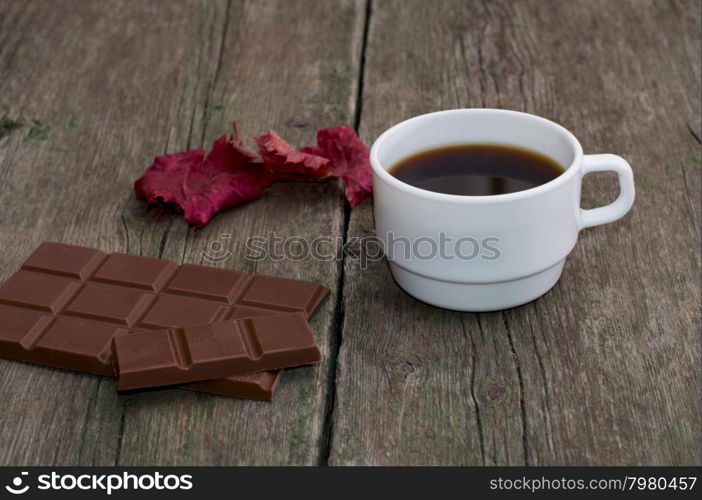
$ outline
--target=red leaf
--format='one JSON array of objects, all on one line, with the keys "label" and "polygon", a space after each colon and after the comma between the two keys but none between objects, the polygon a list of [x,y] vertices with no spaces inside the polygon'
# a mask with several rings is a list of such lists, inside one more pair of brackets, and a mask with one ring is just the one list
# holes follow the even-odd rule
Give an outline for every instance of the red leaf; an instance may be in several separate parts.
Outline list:
[{"label": "red leaf", "polygon": [[214,142],[212,150],[204,160],[204,151],[200,150],[157,157],[153,163],[135,184],[136,197],[150,203],[158,201],[177,203],[184,211],[186,220],[197,227],[204,227],[218,211],[258,198],[264,189],[274,182],[275,176],[266,170],[262,163],[256,160],[256,155],[226,137],[222,136]]},{"label": "red leaf", "polygon": [[137,198],[142,199],[149,203],[163,202],[168,203],[174,203],[180,205],[185,202],[183,183],[186,174],[193,164],[201,163],[205,155],[205,150],[193,150],[184,152],[155,157],[154,162],[136,182],[134,186]]},{"label": "red leaf", "polygon": [[317,136],[317,147],[302,147],[302,152],[327,158],[330,162],[329,175],[341,177],[345,184],[345,195],[352,208],[364,201],[372,192],[372,176],[369,158],[369,151],[364,142],[360,139],[352,128],[345,125],[318,130]]},{"label": "red leaf", "polygon": [[298,151],[274,132],[270,131],[255,139],[260,151],[262,161],[252,152],[240,146],[238,142],[225,135],[216,140],[207,157],[202,149],[156,157],[153,163],[135,183],[134,187],[137,198],[145,200],[149,203],[161,202],[174,203],[181,207],[188,222],[198,227],[206,225],[218,211],[250,201],[261,196],[263,190],[277,179],[315,180],[339,176],[345,184],[345,194],[352,208],[362,202],[372,191],[372,180],[368,149],[350,126],[340,126],[319,130],[317,136],[317,146],[304,148]]},{"label": "red leaf", "polygon": [[260,154],[267,168],[283,174],[300,174],[317,178],[327,177],[328,162],[326,158],[315,155],[297,151],[292,146],[273,131],[269,130],[268,132],[254,139],[258,146]]},{"label": "red leaf", "polygon": [[350,126],[344,125],[319,130],[317,134],[317,147],[305,147],[298,151],[274,132],[270,131],[255,139],[259,147],[261,156],[267,168],[282,174],[294,174],[296,179],[303,180],[320,179],[328,177],[339,177],[344,181],[346,197],[353,208],[361,202],[372,192],[372,179],[368,149]]}]

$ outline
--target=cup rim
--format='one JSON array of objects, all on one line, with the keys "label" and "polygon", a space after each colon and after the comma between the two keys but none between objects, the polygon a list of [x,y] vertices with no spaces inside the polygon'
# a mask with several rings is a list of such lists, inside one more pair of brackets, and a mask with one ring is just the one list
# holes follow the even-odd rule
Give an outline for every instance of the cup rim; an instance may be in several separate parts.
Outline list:
[{"label": "cup rim", "polygon": [[[374,142],[370,151],[370,161],[373,172],[382,180],[399,190],[430,200],[459,203],[489,203],[513,201],[533,197],[556,189],[576,175],[578,165],[582,161],[583,153],[582,146],[573,134],[564,127],[548,119],[535,115],[518,111],[493,108],[461,108],[438,111],[419,115],[402,121],[385,130]],[[524,190],[511,193],[492,195],[462,195],[439,193],[416,187],[399,180],[388,172],[381,164],[379,157],[379,151],[387,137],[407,125],[436,115],[459,114],[475,115],[497,114],[526,117],[538,121],[551,127],[566,138],[571,144],[574,150],[573,160],[558,177],[546,183]],[[509,140],[503,143],[510,145]]]}]

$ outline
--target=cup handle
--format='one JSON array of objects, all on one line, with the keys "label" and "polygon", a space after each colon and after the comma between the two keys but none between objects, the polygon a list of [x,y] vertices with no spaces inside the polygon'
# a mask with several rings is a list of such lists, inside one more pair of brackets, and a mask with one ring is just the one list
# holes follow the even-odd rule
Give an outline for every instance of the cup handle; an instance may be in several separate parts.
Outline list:
[{"label": "cup handle", "polygon": [[604,171],[614,171],[618,176],[620,191],[618,198],[609,205],[593,209],[579,209],[579,221],[581,229],[616,221],[625,215],[632,207],[635,196],[635,189],[632,170],[628,162],[619,156],[611,154],[598,154],[594,155],[584,155],[582,170],[583,176],[591,172]]}]

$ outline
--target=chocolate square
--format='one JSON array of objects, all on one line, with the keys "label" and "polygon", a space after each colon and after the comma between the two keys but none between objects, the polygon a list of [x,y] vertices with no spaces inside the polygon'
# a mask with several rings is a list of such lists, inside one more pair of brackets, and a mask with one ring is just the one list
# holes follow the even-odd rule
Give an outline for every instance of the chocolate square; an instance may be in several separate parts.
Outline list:
[{"label": "chocolate square", "polygon": [[296,280],[265,276],[256,276],[241,300],[241,304],[250,305],[290,312],[302,310],[308,315],[314,307],[318,304],[320,299],[325,292],[318,284]]},{"label": "chocolate square", "polygon": [[78,291],[81,284],[53,275],[28,271],[18,271],[9,278],[0,288],[0,303],[3,303],[27,307],[53,313],[59,312]]},{"label": "chocolate square", "polygon": [[125,286],[139,288],[157,292],[164,286],[170,277],[179,266],[171,262],[163,260],[120,253],[116,253],[109,256],[93,276],[93,280],[101,282],[117,284]]},{"label": "chocolate square", "polygon": [[218,300],[232,304],[252,278],[246,274],[241,272],[188,264],[183,264],[168,285],[167,292],[189,295]]},{"label": "chocolate square", "polygon": [[65,310],[65,314],[80,317],[99,320],[131,326],[137,321],[146,310],[155,296],[134,290],[113,286],[88,283],[79,294],[69,305]]},{"label": "chocolate square", "polygon": [[77,246],[48,242],[43,242],[25,262],[21,268],[25,269],[62,275],[84,280],[92,273],[105,258],[106,254],[99,250]]},{"label": "chocolate square", "polygon": [[8,349],[14,353],[31,347],[35,338],[39,336],[53,320],[52,317],[30,310],[17,308],[0,304],[0,354],[7,355]]},{"label": "chocolate square", "polygon": [[222,305],[208,301],[186,297],[168,296],[160,296],[141,322],[139,326],[149,328],[157,328],[180,327],[203,324],[211,322],[219,318],[227,307]]},{"label": "chocolate square", "polygon": [[111,341],[114,336],[120,334],[126,334],[127,330],[122,329],[97,323],[88,322],[78,319],[58,318],[39,339],[34,348],[39,352],[45,352],[47,362],[53,366],[63,367],[74,370],[78,367],[83,371],[99,375],[113,376],[111,349]]}]

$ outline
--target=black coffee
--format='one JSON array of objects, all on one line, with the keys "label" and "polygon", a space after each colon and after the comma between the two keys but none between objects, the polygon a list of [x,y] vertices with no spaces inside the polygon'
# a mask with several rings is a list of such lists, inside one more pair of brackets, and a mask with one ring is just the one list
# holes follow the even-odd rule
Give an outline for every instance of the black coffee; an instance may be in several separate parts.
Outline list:
[{"label": "black coffee", "polygon": [[422,189],[447,194],[476,196],[506,194],[529,189],[551,181],[563,173],[564,169],[555,161],[540,153],[527,149],[499,144],[475,143],[467,143],[439,147],[418,152],[399,161],[388,170],[393,176],[406,183]]}]

